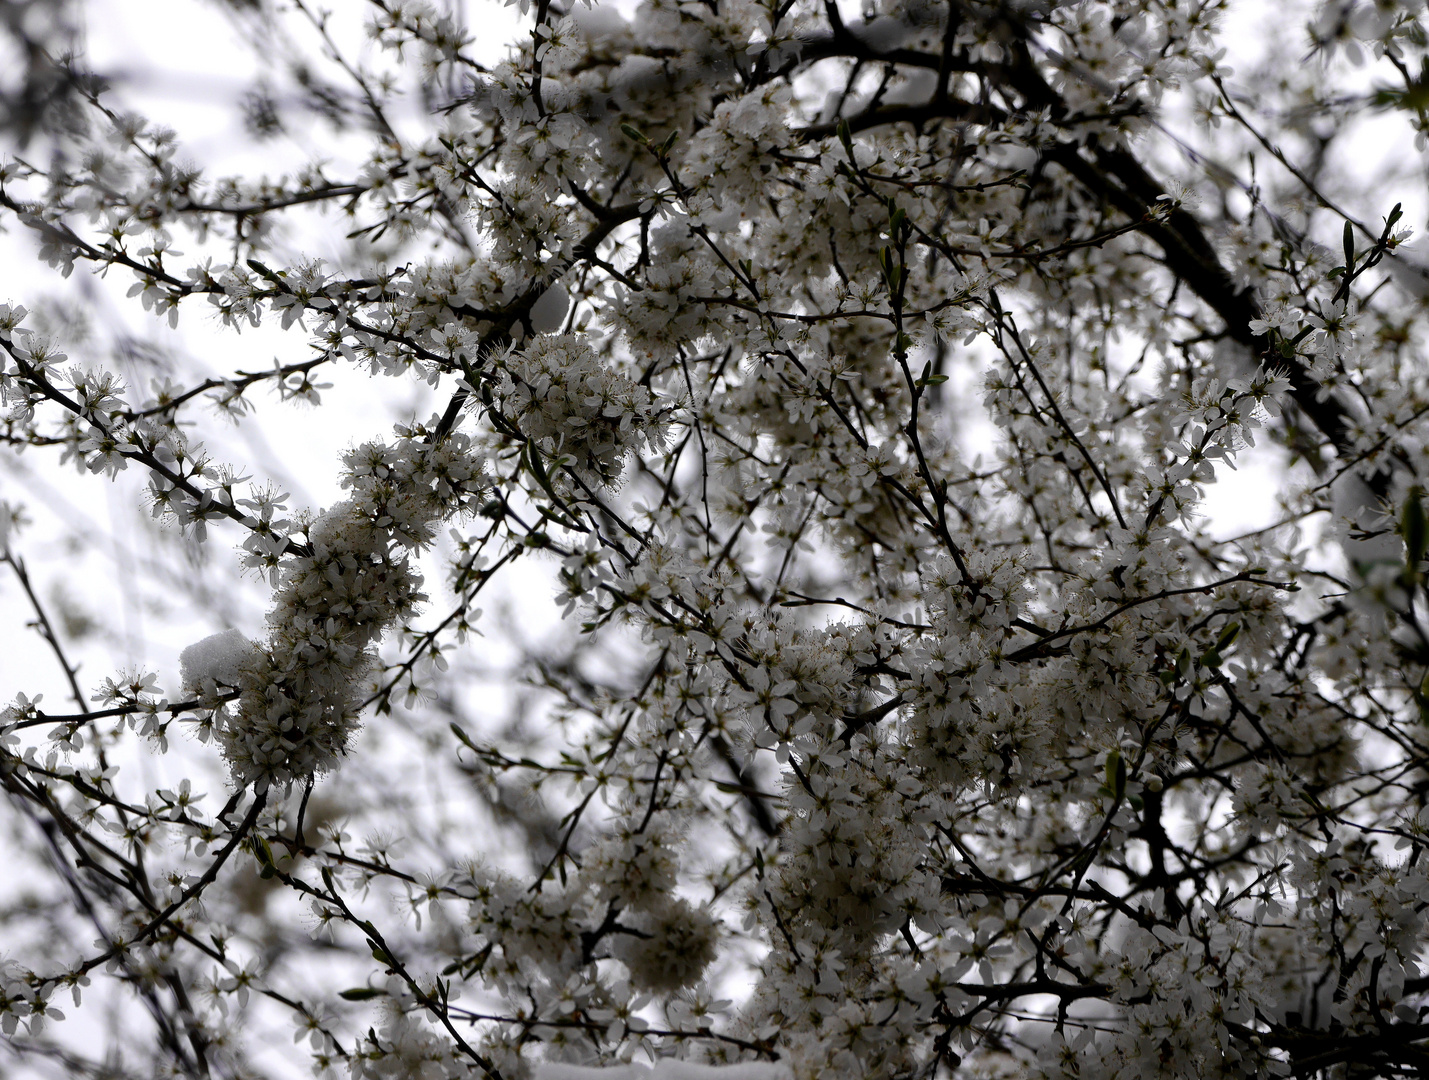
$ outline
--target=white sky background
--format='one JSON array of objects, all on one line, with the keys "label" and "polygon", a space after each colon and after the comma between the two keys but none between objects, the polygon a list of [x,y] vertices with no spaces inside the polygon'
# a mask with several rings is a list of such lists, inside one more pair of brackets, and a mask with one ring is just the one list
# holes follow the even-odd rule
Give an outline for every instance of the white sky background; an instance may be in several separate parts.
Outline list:
[{"label": "white sky background", "polygon": [[[45,448],[22,455],[23,470],[11,469],[12,455],[0,456],[0,498],[24,503],[35,523],[16,542],[54,619],[61,617],[62,593],[97,620],[102,632],[77,645],[73,656],[83,661],[80,683],[87,692],[123,663],[157,671],[162,688],[177,693],[179,650],[229,623],[253,637],[261,634],[268,589],[251,576],[220,598],[217,610],[192,610],[180,592],[151,588],[152,576],[131,570],[149,555],[150,540],[134,526],[133,509],[142,500],[143,476],[132,468],[117,483],[57,466],[58,452]],[[182,157],[203,165],[207,176],[281,174],[307,163],[313,145],[330,155],[332,177],[351,175],[369,145],[365,134],[339,141],[330,131],[294,132],[259,145],[246,133],[236,103],[263,71],[216,4],[189,0],[95,0],[87,5],[87,56],[93,69],[114,75],[112,101],[178,131]],[[204,423],[200,437],[215,457],[259,478],[269,475],[291,494],[290,509],[325,507],[343,496],[335,481],[341,452],[357,441],[389,437],[392,421],[441,409],[448,391],[385,377],[380,385],[351,367],[324,366],[323,406],[279,403],[268,389],[253,394],[259,413],[237,428],[202,408],[188,413]],[[202,302],[183,305],[177,334],[124,296],[133,276],[117,269],[104,281],[80,264],[67,284],[34,259],[34,246],[10,220],[0,244],[0,301],[41,308],[44,298],[66,296],[89,307],[96,337],[67,349],[75,362],[121,326],[137,340],[197,361],[178,360],[184,381],[299,360],[309,355],[306,333],[269,325],[237,335],[219,326]],[[33,617],[9,569],[0,569],[0,701],[43,692],[46,711],[68,712],[67,691],[49,649],[25,623]],[[1280,519],[1275,494],[1284,485],[1284,453],[1267,438],[1240,455],[1239,471],[1222,470],[1204,505],[1220,536],[1236,535]],[[1373,222],[1396,201],[1405,202],[1406,220],[1422,233],[1425,225],[1425,185],[1375,192],[1374,182],[1415,155],[1396,116],[1368,127],[1350,164],[1362,173],[1367,194],[1382,205],[1355,208]],[[1287,9],[1279,3],[1241,0],[1223,38],[1250,63],[1264,49],[1282,47]],[[471,0],[469,24],[479,30],[474,52],[483,60],[497,55],[528,23],[494,0]],[[516,580],[522,617],[537,635],[559,619],[550,582],[528,562]],[[133,761],[149,783],[173,783],[192,765],[190,753],[158,758],[144,753]],[[237,532],[220,525],[210,527],[209,558],[238,582]],[[337,0],[335,32],[344,46],[361,47],[362,2]],[[948,385],[974,397],[980,392],[977,373],[963,371]],[[441,574],[428,574],[429,592],[440,595]],[[189,251],[189,237],[176,231],[175,247]],[[499,649],[500,643],[478,638],[476,648]],[[851,20],[860,5],[840,0]],[[159,560],[173,560],[168,547],[154,553]],[[299,47],[316,52],[315,35]],[[295,247],[322,253],[294,237]],[[97,541],[86,549],[74,537]]]}]

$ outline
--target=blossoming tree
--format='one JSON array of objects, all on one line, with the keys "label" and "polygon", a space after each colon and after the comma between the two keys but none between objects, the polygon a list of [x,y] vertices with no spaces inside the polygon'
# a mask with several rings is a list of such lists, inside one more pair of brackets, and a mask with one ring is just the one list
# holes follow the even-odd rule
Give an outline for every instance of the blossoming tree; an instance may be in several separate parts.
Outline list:
[{"label": "blossoming tree", "polygon": [[[54,653],[75,702],[38,701],[24,671],[5,669],[0,758],[12,861],[36,892],[6,893],[0,1015],[13,1065],[36,1075],[462,1077],[695,1077],[1422,1075],[1429,1060],[1429,626],[1425,588],[1429,274],[1403,246],[1412,175],[1363,175],[1366,140],[1391,138],[1414,164],[1428,124],[1429,34],[1417,0],[1341,0],[1279,12],[1284,39],[1232,72],[1222,39],[1256,15],[1219,0],[879,0],[862,11],[828,0],[644,0],[617,10],[521,0],[522,38],[491,61],[457,13],[422,1],[369,0],[365,53],[307,0],[227,5],[251,41],[314,42],[289,87],[247,102],[255,136],[296,125],[366,144],[361,168],[215,179],[186,164],[176,135],[122,109],[35,3],[4,5],[13,56],[0,208],[58,274],[126,280],[160,331],[211,314],[230,333],[278,322],[291,351],[274,366],[160,381],[107,361],[101,336],[67,346],[15,296],[0,312],[6,454],[73,462],[93,485],[143,476],[147,511],[206,561],[193,574],[265,590],[262,633],[214,624],[173,670],[119,672],[86,684],[28,568],[20,507],[3,512],[7,633],[28,619]],[[301,507],[257,464],[205,450],[205,433],[264,422],[272,393],[311,400],[348,369],[370,374],[374,394],[418,383],[438,405],[389,432],[341,425],[348,452],[303,468],[341,476],[345,499]],[[560,611],[567,631],[486,669],[479,606],[514,581]],[[1285,465],[1272,524],[1241,536],[1201,512],[1222,470],[1256,457]],[[182,785],[151,784],[150,758],[191,761]]]}]

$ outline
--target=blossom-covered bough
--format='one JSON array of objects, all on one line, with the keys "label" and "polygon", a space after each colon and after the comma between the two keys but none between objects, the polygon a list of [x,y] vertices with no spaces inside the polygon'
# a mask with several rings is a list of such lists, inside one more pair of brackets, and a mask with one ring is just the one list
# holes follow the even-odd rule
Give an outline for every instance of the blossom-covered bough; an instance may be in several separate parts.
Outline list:
[{"label": "blossom-covered bough", "polygon": [[[1429,1066],[1429,668],[1425,270],[1407,249],[1398,175],[1356,180],[1357,132],[1393,130],[1420,164],[1429,30],[1414,0],[1337,0],[1285,12],[1285,40],[1233,73],[1221,37],[1246,12],[1215,0],[877,0],[863,9],[804,0],[650,0],[617,9],[522,1],[523,39],[492,63],[444,6],[370,0],[366,60],[308,0],[227,5],[253,41],[315,44],[289,95],[248,102],[258,134],[325,114],[338,141],[371,135],[359,170],[217,180],[184,163],[176,135],[126,112],[41,21],[4,11],[25,66],[4,89],[13,147],[0,168],[0,206],[60,273],[125,278],[161,328],[211,312],[232,332],[276,322],[293,344],[273,368],[145,384],[89,338],[65,346],[12,299],[0,312],[6,447],[109,475],[144,473],[151,513],[188,545],[238,546],[248,578],[270,592],[261,636],[225,629],[185,650],[180,671],[120,673],[87,687],[27,565],[19,507],[0,506],[0,544],[18,603],[62,667],[76,711],[53,712],[8,668],[0,735],[12,854],[54,883],[47,903],[5,897],[0,1021],[17,1068],[65,1075],[227,1077],[301,1073],[371,1077],[931,1078],[935,1076],[1422,1075]],[[204,446],[205,403],[243,426],[262,422],[262,390],[309,401],[347,369],[433,393],[437,408],[384,433],[350,429],[336,505],[301,509],[253,462],[219,463]],[[483,668],[477,605],[524,565],[544,567],[571,633]],[[1220,471],[1257,454],[1290,461],[1274,523],[1239,536],[1200,511]],[[223,768],[213,791],[149,785],[143,756],[178,751]],[[115,1020],[107,1048],[74,1012],[85,988]],[[306,1043],[286,1054],[257,1032],[277,1019]],[[294,250],[303,228],[327,232],[327,262]]]}]

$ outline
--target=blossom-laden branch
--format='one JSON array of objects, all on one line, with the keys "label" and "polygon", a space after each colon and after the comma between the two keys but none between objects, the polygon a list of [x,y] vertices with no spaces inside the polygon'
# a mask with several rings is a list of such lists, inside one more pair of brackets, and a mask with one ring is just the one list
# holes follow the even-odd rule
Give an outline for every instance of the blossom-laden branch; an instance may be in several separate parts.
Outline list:
[{"label": "blossom-laden branch", "polygon": [[[1328,5],[1306,26],[1325,67],[1237,78],[1222,62],[1217,7],[884,2],[853,21],[835,3],[644,3],[632,18],[521,0],[521,40],[496,62],[453,8],[373,0],[365,54],[349,48],[338,11],[235,5],[230,16],[289,73],[248,101],[255,133],[332,128],[369,148],[350,171],[214,180],[186,162],[178,135],[118,108],[115,94],[16,24],[35,77],[58,77],[65,91],[21,126],[53,144],[0,162],[0,204],[55,270],[126,279],[130,299],[168,324],[206,304],[224,332],[272,324],[301,338],[299,353],[215,375],[174,370],[145,395],[51,313],[0,306],[0,445],[74,463],[85,477],[143,474],[151,517],[197,546],[235,537],[268,610],[260,633],[223,628],[182,652],[179,672],[120,671],[85,698],[83,621],[55,618],[11,506],[0,503],[0,553],[76,710],[48,714],[23,686],[0,718],[0,777],[17,816],[16,849],[56,891],[0,912],[41,930],[0,965],[0,1027],[34,1060],[109,1075],[67,1046],[54,998],[112,973],[159,1036],[114,1041],[157,1074],[239,1076],[258,1070],[243,1034],[283,1014],[324,1076],[551,1077],[654,1058],[658,1076],[774,1077],[1419,1074],[1424,1062],[1429,679],[1426,329],[1401,216],[1345,182],[1339,139],[1378,109],[1423,136],[1423,15],[1406,5]],[[357,374],[435,394],[435,415],[350,437],[335,505],[309,508],[196,434],[201,404],[245,425],[264,421],[260,390],[325,409],[322,391]],[[1317,477],[1285,480],[1276,512],[1232,538],[1204,514],[1224,471],[1286,450]],[[1368,99],[1334,92],[1344,53],[1369,54],[1388,81]],[[150,784],[135,757],[166,752],[184,779]],[[532,605],[551,591],[566,623],[538,634]],[[213,814],[193,785],[202,774],[228,791]],[[326,229],[325,261],[290,249]]]}]

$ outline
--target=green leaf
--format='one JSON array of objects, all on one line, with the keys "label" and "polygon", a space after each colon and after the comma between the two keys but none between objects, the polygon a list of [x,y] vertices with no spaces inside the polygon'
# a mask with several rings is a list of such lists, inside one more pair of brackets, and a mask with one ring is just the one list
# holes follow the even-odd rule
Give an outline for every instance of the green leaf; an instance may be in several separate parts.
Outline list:
[{"label": "green leaf", "polygon": [[1342,239],[1345,258],[1345,263],[1347,268],[1353,268],[1354,262],[1354,246],[1353,225],[1347,220],[1344,226]]},{"label": "green leaf", "polygon": [[1199,665],[1213,669],[1219,668],[1223,662],[1223,652],[1230,647],[1238,637],[1241,630],[1241,624],[1237,621],[1231,621],[1223,629],[1215,644],[1205,651],[1199,659]]},{"label": "green leaf", "polygon": [[559,497],[556,493],[546,470],[541,452],[529,439],[523,446],[523,454],[532,474],[545,492],[555,501],[559,502]]},{"label": "green leaf", "polygon": [[853,160],[853,150],[851,132],[847,120],[841,118],[838,122],[836,130],[838,139],[843,146],[850,160]]},{"label": "green leaf", "polygon": [[387,990],[378,988],[362,987],[364,988],[352,988],[338,992],[340,998],[350,1001],[362,1001],[384,996],[387,996]]},{"label": "green leaf", "polygon": [[1218,669],[1223,663],[1223,654],[1236,640],[1241,630],[1241,624],[1237,621],[1231,621],[1223,629],[1215,644],[1205,651],[1201,656],[1199,660],[1200,665],[1212,669]]},{"label": "green leaf", "polygon": [[880,256],[885,282],[891,294],[895,296],[899,293],[900,280],[899,269],[895,266],[890,249],[886,248],[881,249]]},{"label": "green leaf", "polygon": [[1125,791],[1126,779],[1126,766],[1119,749],[1113,749],[1108,753],[1105,764],[1106,780],[1106,787],[1112,794],[1114,798],[1121,798]]},{"label": "green leaf", "polygon": [[266,839],[255,833],[252,838],[252,847],[255,858],[259,864],[259,876],[263,879],[271,879],[276,873],[276,867],[271,848]]},{"label": "green leaf", "polygon": [[556,522],[564,527],[577,530],[578,526],[567,517],[544,505],[537,506],[539,514],[543,517]]},{"label": "green leaf", "polygon": [[1403,89],[1388,87],[1377,88],[1371,98],[1373,104],[1380,108],[1397,108],[1408,112],[1419,113],[1429,109],[1429,82],[1422,77],[1408,81]]},{"label": "green leaf", "polygon": [[631,125],[623,122],[620,126],[621,131],[630,139],[642,145],[648,145],[648,140],[646,136],[636,128]]}]

